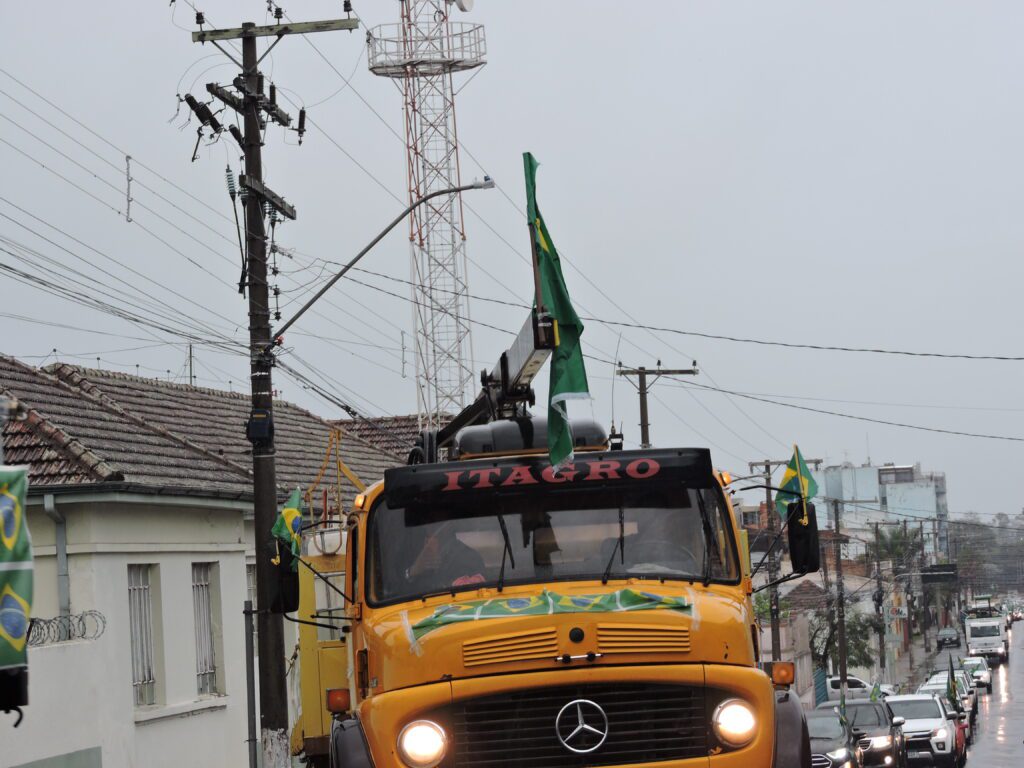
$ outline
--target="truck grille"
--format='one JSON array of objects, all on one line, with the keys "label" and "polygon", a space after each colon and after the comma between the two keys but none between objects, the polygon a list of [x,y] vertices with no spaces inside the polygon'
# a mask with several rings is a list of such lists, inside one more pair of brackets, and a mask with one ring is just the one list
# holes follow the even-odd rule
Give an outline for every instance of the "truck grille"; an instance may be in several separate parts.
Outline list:
[{"label": "truck grille", "polygon": [[[687,686],[634,683],[630,684],[591,684],[534,689],[460,701],[431,715],[448,728],[452,736],[453,750],[442,764],[443,768],[495,768],[508,767],[551,768],[616,765],[674,760],[706,756],[709,748],[705,688]],[[607,738],[597,750],[585,754],[574,754],[559,741],[555,724],[560,710],[576,698],[597,703],[606,713],[608,725]]]},{"label": "truck grille", "polygon": [[637,624],[599,624],[597,628],[598,642],[598,651],[603,654],[616,653],[688,653],[690,649],[690,634],[688,628]]},{"label": "truck grille", "polygon": [[463,664],[467,667],[515,661],[546,659],[552,660],[559,655],[556,631],[553,627],[545,629],[492,636],[478,640],[468,641],[463,644]]},{"label": "truck grille", "polygon": [[858,741],[858,747],[862,750],[866,751],[870,749],[871,743],[871,738],[863,738]]},{"label": "truck grille", "polygon": [[811,759],[811,764],[812,768],[830,768],[832,764],[829,758],[822,754],[814,754]]}]

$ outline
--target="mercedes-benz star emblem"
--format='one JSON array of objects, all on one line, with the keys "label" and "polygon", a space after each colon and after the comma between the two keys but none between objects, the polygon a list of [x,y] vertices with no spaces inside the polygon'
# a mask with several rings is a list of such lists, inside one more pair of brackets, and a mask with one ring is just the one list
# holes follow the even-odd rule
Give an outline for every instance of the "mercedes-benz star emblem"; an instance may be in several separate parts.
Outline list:
[{"label": "mercedes-benz star emblem", "polygon": [[574,753],[583,754],[595,751],[603,744],[608,735],[609,729],[607,716],[604,710],[595,702],[584,699],[575,699],[563,706],[556,717],[555,724],[556,734],[560,742],[565,748]]}]

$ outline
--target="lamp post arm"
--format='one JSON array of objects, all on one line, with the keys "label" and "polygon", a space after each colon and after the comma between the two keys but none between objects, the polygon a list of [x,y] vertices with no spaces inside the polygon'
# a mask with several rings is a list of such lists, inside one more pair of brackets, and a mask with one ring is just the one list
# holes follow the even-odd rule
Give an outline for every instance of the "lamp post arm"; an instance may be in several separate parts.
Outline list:
[{"label": "lamp post arm", "polygon": [[283,325],[272,334],[272,338],[276,339],[284,334],[302,315],[332,287],[374,247],[412,211],[427,201],[437,196],[455,194],[474,189],[488,189],[494,187],[494,182],[489,177],[485,177],[484,181],[456,187],[433,191],[414,201],[346,264],[308,301]]}]

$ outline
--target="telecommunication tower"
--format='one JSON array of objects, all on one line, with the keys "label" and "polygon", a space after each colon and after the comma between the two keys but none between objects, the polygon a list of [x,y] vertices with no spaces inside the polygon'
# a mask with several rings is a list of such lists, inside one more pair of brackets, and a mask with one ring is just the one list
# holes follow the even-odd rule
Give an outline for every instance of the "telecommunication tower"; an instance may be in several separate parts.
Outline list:
[{"label": "telecommunication tower", "polygon": [[[451,21],[452,0],[401,0],[401,22],[377,26],[367,35],[369,71],[396,80],[403,91],[405,132],[407,143],[407,183],[410,203],[433,191],[461,185],[452,75],[484,65],[486,50],[483,25]],[[466,394],[475,391],[466,271],[466,244],[461,196],[440,196],[416,209],[410,216],[411,274],[413,297],[416,378],[420,428],[438,428],[441,415],[458,413],[466,403]],[[461,12],[471,10],[473,0],[454,0]]]}]

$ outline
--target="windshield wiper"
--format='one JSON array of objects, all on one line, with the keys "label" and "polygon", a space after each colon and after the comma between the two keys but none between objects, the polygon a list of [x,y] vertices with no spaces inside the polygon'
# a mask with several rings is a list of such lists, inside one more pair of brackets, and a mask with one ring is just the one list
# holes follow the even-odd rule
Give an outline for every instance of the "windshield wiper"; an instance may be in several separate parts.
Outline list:
[{"label": "windshield wiper", "polygon": [[623,507],[621,504],[618,511],[619,533],[619,537],[613,550],[602,577],[602,584],[607,584],[610,576],[616,552],[620,552],[620,563],[624,564],[624,512]]},{"label": "windshield wiper", "polygon": [[709,517],[703,498],[702,492],[698,489],[696,492],[698,504],[701,516],[705,539],[703,577],[702,582],[703,586],[708,586],[711,578],[711,550],[713,534]]},{"label": "windshield wiper", "polygon": [[499,576],[496,587],[498,592],[503,591],[506,560],[506,556],[510,562],[513,570],[515,569],[515,563],[507,527],[502,515],[498,513],[497,517],[504,541],[504,547]]}]

